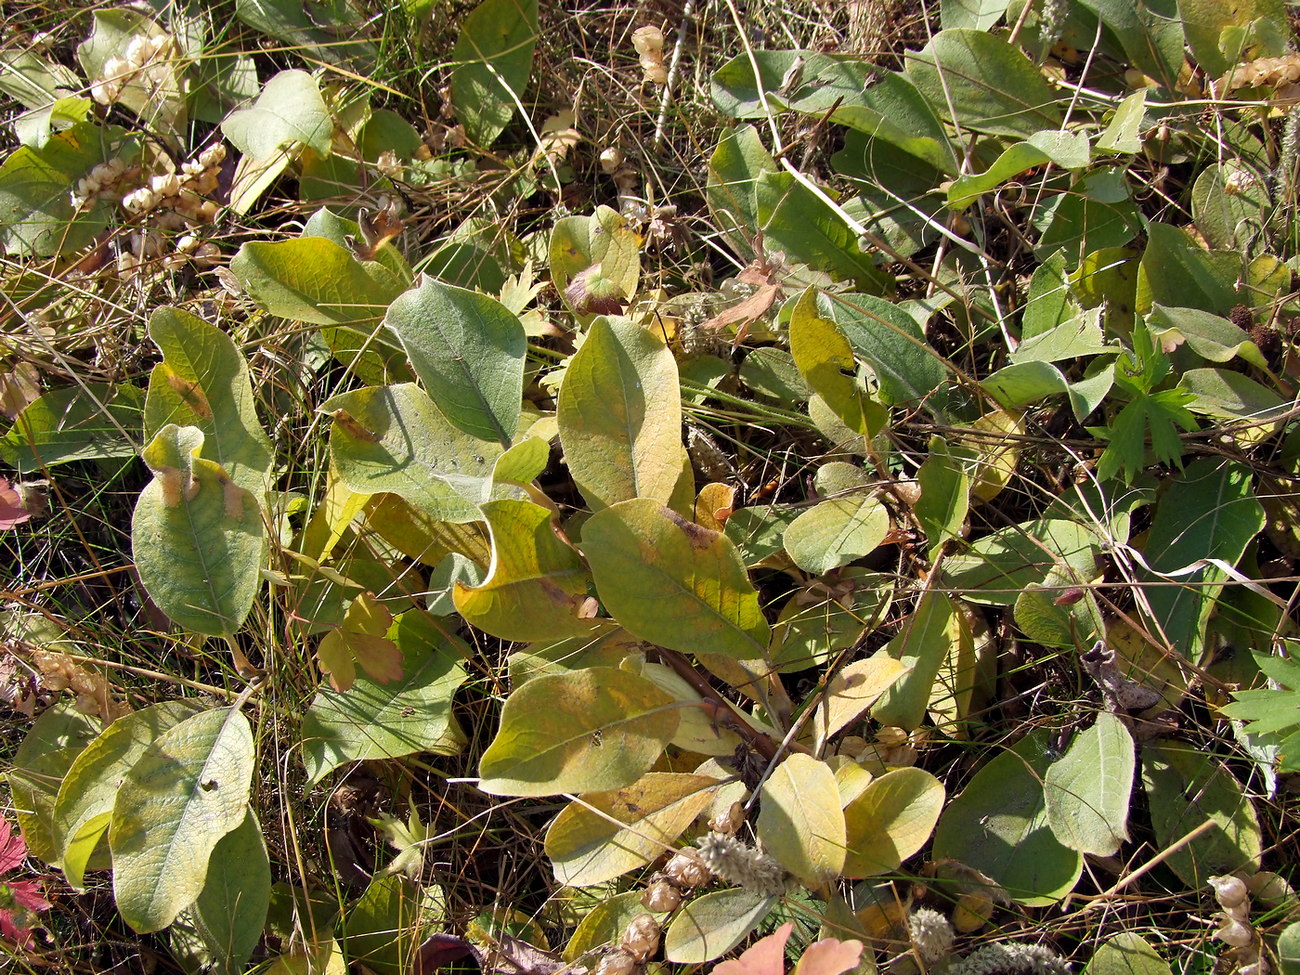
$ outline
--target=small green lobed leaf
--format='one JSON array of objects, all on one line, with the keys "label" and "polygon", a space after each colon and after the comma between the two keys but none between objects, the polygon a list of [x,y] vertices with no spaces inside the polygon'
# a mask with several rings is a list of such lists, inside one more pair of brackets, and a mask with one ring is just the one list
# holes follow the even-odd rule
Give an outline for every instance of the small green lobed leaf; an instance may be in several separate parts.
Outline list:
[{"label": "small green lobed leaf", "polygon": [[566,463],[580,491],[594,510],[639,496],[668,504],[682,469],[681,408],[677,367],[671,351],[655,331],[621,318],[596,318],[581,347],[568,364],[559,396],[557,420]]},{"label": "small green lobed leaf", "polygon": [[1093,726],[1080,733],[1063,756],[1049,767],[1044,778],[1044,788],[1047,818],[1054,835],[1066,846],[1082,853],[1111,857],[1128,837],[1127,822],[1136,761],[1133,738],[1117,714],[1104,712],[1099,714]]},{"label": "small green lobed leaf", "polygon": [[527,347],[525,330],[517,317],[493,298],[422,275],[417,287],[393,301],[384,318],[384,325],[397,336],[425,390],[452,424],[480,440],[511,445],[521,413],[524,363]]},{"label": "small green lobed leaf", "polygon": [[337,395],[322,404],[321,409],[334,417],[330,441],[331,457],[343,484],[360,494],[395,493],[417,509],[442,521],[460,523],[480,520],[479,503],[487,499],[493,462],[502,451],[500,443],[481,440],[453,426],[424,392],[412,383],[379,387],[369,387]]},{"label": "small green lobed leaf", "polygon": [[200,456],[205,436],[197,427],[178,427],[171,423],[163,427],[141,454],[155,476],[139,495],[132,520],[132,545],[140,580],[156,603],[171,619],[190,630],[212,636],[232,636],[244,622],[261,582],[260,574],[266,542],[264,522],[257,497],[234,482],[221,466]]},{"label": "small green lobed leaf", "polygon": [[943,785],[931,774],[915,767],[892,770],[873,780],[843,811],[846,828],[847,853],[843,869],[845,877],[860,878],[892,872],[928,842],[943,809],[946,794]]},{"label": "small green lobed leaf", "polygon": [[560,538],[553,526],[553,512],[528,501],[495,500],[481,506],[492,537],[492,558],[486,579],[476,588],[458,582],[452,592],[456,609],[467,622],[501,639],[518,641],[557,640],[589,633],[596,622],[577,615],[588,589],[589,575],[576,551]]},{"label": "small green lobed leaf", "polygon": [[255,756],[252,730],[243,714],[233,707],[207,711],[182,721],[155,739],[128,772],[115,799],[109,836],[114,866],[114,893],[120,914],[139,933],[155,932],[171,924],[181,911],[193,904],[203,890],[211,853],[224,836],[245,822]]},{"label": "small green lobed leaf", "polygon": [[499,732],[481,759],[479,789],[492,795],[541,796],[616,789],[632,784],[652,767],[677,729],[678,711],[671,697],[641,676],[615,668],[598,667],[576,672],[536,677],[515,691],[505,702]]},{"label": "small green lobed leaf", "polygon": [[326,774],[346,762],[399,757],[419,752],[452,755],[460,753],[466,739],[452,711],[453,696],[467,677],[462,661],[471,655],[466,644],[442,631],[427,615],[412,611],[396,617],[386,635],[401,652],[402,675],[399,680],[385,683],[361,673],[346,693],[322,685],[303,718],[303,757],[310,786],[320,781]]},{"label": "small green lobed leaf", "polygon": [[765,656],[771,632],[735,546],[724,534],[697,526],[649,498],[620,502],[595,514],[583,526],[581,549],[590,566],[598,594],[611,615],[629,631],[648,642],[685,652],[718,654],[748,661]]},{"label": "small green lobed leaf", "polygon": [[551,860],[557,882],[581,888],[604,883],[658,858],[711,802],[721,782],[714,777],[694,774],[649,772],[631,785],[615,790],[583,794],[563,809],[546,833],[545,852]]},{"label": "small green lobed leaf", "polygon": [[840,808],[838,788],[834,774],[826,763],[807,755],[797,753],[787,756],[773,771],[761,789],[762,804],[756,830],[764,849],[788,871],[812,888],[818,888],[838,876],[844,867],[846,836],[844,814]]},{"label": "small green lobed leaf", "polygon": [[257,417],[247,363],[228,334],[179,308],[163,307],[155,311],[149,321],[149,336],[163,353],[163,361],[153,368],[145,404],[145,435],[150,438],[166,425],[195,426],[204,433],[204,455],[224,468],[234,482],[260,498],[268,486],[273,460],[273,448]]},{"label": "small green lobed leaf", "polygon": [[888,533],[890,525],[889,512],[875,496],[860,495],[822,501],[798,516],[785,530],[783,540],[787,552],[798,567],[813,575],[821,575],[848,564],[874,551]]}]

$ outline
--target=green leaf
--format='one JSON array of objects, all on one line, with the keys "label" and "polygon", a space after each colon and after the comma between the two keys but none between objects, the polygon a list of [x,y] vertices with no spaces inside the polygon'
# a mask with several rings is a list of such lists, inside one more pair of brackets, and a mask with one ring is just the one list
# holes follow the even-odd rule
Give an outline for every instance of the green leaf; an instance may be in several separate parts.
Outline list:
[{"label": "green leaf", "polygon": [[120,717],[105,729],[75,759],[64,777],[53,806],[51,820],[54,845],[60,856],[64,873],[70,885],[81,889],[86,868],[108,866],[92,857],[106,833],[120,782],[158,736],[198,710],[198,702],[179,700],[160,703]]},{"label": "green leaf", "polygon": [[1180,380],[1180,386],[1193,397],[1186,405],[1190,411],[1229,420],[1251,419],[1259,421],[1262,429],[1267,429],[1270,421],[1286,412],[1291,404],[1273,390],[1238,372],[1215,368],[1186,370]]},{"label": "green leaf", "polygon": [[1238,251],[1207,251],[1198,246],[1180,229],[1162,222],[1152,222],[1148,228],[1148,241],[1140,262],[1135,306],[1138,313],[1145,313],[1156,303],[1168,306],[1195,308],[1211,314],[1227,316],[1240,300],[1236,291],[1236,281],[1243,273],[1243,257]]},{"label": "green leaf", "polygon": [[193,904],[204,888],[210,856],[221,838],[245,822],[255,755],[253,736],[246,717],[233,707],[207,711],[182,721],[155,739],[128,772],[116,796],[110,830],[116,904],[123,918],[136,932],[147,933],[167,928],[181,911]]},{"label": "green leaf", "polygon": [[53,865],[59,863],[62,852],[53,817],[60,783],[83,750],[96,738],[101,728],[92,719],[76,710],[71,700],[58,701],[38,717],[17,748],[6,776],[17,820],[29,853]]},{"label": "green leaf", "polygon": [[1208,831],[1170,853],[1163,862],[1192,890],[1201,890],[1210,876],[1230,874],[1242,870],[1252,873],[1260,868],[1261,830],[1249,797],[1221,760],[1199,748],[1167,739],[1144,743],[1141,756],[1143,785],[1146,791],[1156,841],[1163,851],[1208,820],[1215,825]]},{"label": "green leaf", "polygon": [[1119,932],[1110,936],[1097,949],[1084,971],[1083,975],[1172,975],[1171,968],[1145,939],[1133,932]]},{"label": "green leaf", "polygon": [[927,590],[922,595],[912,616],[905,621],[901,631],[883,650],[908,669],[881,697],[872,708],[872,717],[883,725],[911,730],[918,728],[924,719],[933,686],[943,663],[957,643],[970,640],[971,636],[948,596],[934,590]]},{"label": "green leaf", "polygon": [[520,320],[495,299],[422,276],[417,288],[394,300],[383,320],[385,325],[394,332],[409,356],[412,367],[438,408],[455,426],[483,441],[498,441],[507,447],[513,441],[521,410],[524,360],[528,342]]},{"label": "green leaf", "polygon": [[377,51],[372,43],[357,36],[356,28],[358,12],[343,0],[327,0],[306,6],[298,0],[236,0],[236,16],[253,29],[282,41],[291,49],[301,49],[329,64],[346,65],[366,77],[373,64]]},{"label": "green leaf", "polygon": [[930,438],[928,455],[917,475],[922,495],[913,507],[914,514],[925,533],[931,560],[946,541],[959,536],[969,510],[970,478],[961,459],[952,453],[946,440],[936,435]]},{"label": "green leaf", "polygon": [[345,247],[323,237],[304,236],[295,239],[275,242],[252,241],[243,245],[231,261],[230,269],[254,301],[273,314],[287,319],[320,325],[354,326],[368,330],[383,317],[392,301],[405,290],[405,282],[382,263],[358,261]]},{"label": "green leaf", "polygon": [[558,640],[590,632],[595,621],[578,617],[587,592],[590,577],[576,551],[557,534],[552,511],[527,501],[495,500],[481,506],[492,537],[492,558],[487,577],[476,588],[457,582],[453,593],[455,608],[467,622],[501,639],[519,641]]},{"label": "green leaf", "polygon": [[556,222],[548,244],[548,255],[553,287],[560,292],[566,304],[581,315],[594,310],[575,306],[570,286],[574,279],[585,272],[590,277],[595,270],[618,299],[616,304],[634,297],[638,286],[640,266],[640,237],[626,219],[611,207],[601,205],[591,217],[575,216],[562,218]]},{"label": "green leaf", "polygon": [[195,632],[213,636],[233,636],[249,612],[261,581],[260,575],[266,539],[261,509],[256,497],[233,481],[221,466],[200,456],[205,437],[197,427],[164,426],[141,454],[154,475],[137,499],[132,524],[132,547],[141,582],[162,611],[180,625]]},{"label": "green leaf", "polygon": [[1268,736],[1272,739],[1279,739],[1279,769],[1284,772],[1300,770],[1300,710],[1297,706],[1297,694],[1300,690],[1300,663],[1288,658],[1273,657],[1255,653],[1254,658],[1260,669],[1277,687],[1235,691],[1233,702],[1219,709],[1227,716],[1247,723],[1247,732],[1254,736]]},{"label": "green leaf", "polygon": [[656,762],[676,730],[680,717],[672,699],[647,679],[621,669],[598,667],[571,673],[535,677],[513,692],[503,707],[499,732],[481,759],[479,789],[493,795],[542,796],[616,789],[633,784]]},{"label": "green leaf", "polygon": [[368,675],[381,683],[390,683],[402,677],[402,654],[386,635],[392,624],[392,614],[371,592],[362,592],[351,601],[339,625],[324,635],[318,646],[316,656],[321,671],[327,675],[332,688],[345,693],[355,682],[357,664],[361,666]]},{"label": "green leaf", "polygon": [[857,376],[858,366],[852,347],[837,324],[821,311],[818,293],[811,287],[802,293],[793,306],[789,326],[791,351],[795,364],[812,390],[819,394],[836,416],[854,432],[870,437],[884,427],[888,419],[888,412],[870,397]]},{"label": "green leaf", "polygon": [[839,876],[844,868],[846,835],[844,814],[840,808],[839,793],[834,774],[826,763],[804,754],[792,754],[783,759],[764,783],[761,790],[762,805],[757,824],[757,833],[764,849],[788,871],[811,888],[818,888]]},{"label": "green leaf", "polygon": [[1121,246],[1129,242],[1143,229],[1144,221],[1131,197],[1130,188],[1121,169],[1098,168],[1080,175],[1067,192],[1060,195],[1043,212],[1043,220],[1046,224],[1034,253],[1041,258],[1063,249],[1069,265],[1073,266],[1085,256],[1096,251]]},{"label": "green leaf", "polygon": [[[408,975],[412,967],[410,963],[419,954],[419,946],[431,932],[435,923],[441,923],[446,916],[446,904],[439,888],[435,886],[420,887],[400,873],[374,878],[361,897],[349,906],[343,927],[346,959],[359,970],[373,971],[377,975]],[[343,975],[348,966],[340,960],[337,975]],[[317,967],[303,969],[303,975],[316,975]],[[322,975],[335,975],[334,970],[326,969]]]},{"label": "green leaf", "polygon": [[1056,565],[1068,569],[1079,583],[1091,581],[1097,576],[1097,557],[1100,553],[1100,540],[1089,528],[1077,522],[1059,519],[1039,519],[1001,529],[976,541],[963,554],[948,556],[943,566],[944,586],[959,591],[962,598],[975,602],[994,605],[1013,605],[1020,593],[1031,584],[1043,584]]},{"label": "green leaf", "polygon": [[664,941],[665,958],[672,963],[697,964],[714,960],[727,953],[752,932],[778,901],[777,897],[738,888],[732,888],[694,897],[683,906],[666,931]]},{"label": "green leaf", "polygon": [[1265,522],[1264,508],[1255,497],[1250,469],[1243,464],[1202,457],[1173,479],[1156,507],[1154,520],[1143,550],[1150,572],[1138,569],[1138,583],[1172,581],[1179,585],[1154,585],[1144,591],[1154,620],[1172,647],[1186,659],[1198,660],[1207,622],[1229,573],[1214,563],[1183,572],[1203,560],[1215,560],[1234,566]]},{"label": "green leaf", "polygon": [[1271,204],[1266,177],[1239,160],[1231,160],[1223,163],[1214,163],[1202,170],[1193,186],[1191,199],[1192,213],[1197,228],[1211,248],[1249,250],[1262,233]]},{"label": "green leaf", "polygon": [[1007,0],[942,0],[940,11],[941,18],[940,22],[943,29],[966,28],[982,31],[986,31],[994,26],[1006,11],[1008,5]]},{"label": "green leaf", "polygon": [[604,883],[657,859],[711,802],[721,781],[710,776],[678,773],[649,772],[631,785],[613,791],[584,793],[563,809],[546,832],[545,850],[553,865],[557,882],[571,886],[586,887]]},{"label": "green leaf", "polygon": [[1227,362],[1238,356],[1252,365],[1267,369],[1267,362],[1246,332],[1227,319],[1195,308],[1170,308],[1156,303],[1146,319],[1154,339],[1167,349],[1184,341],[1198,356],[1213,362]]},{"label": "green leaf", "polygon": [[242,153],[256,160],[267,160],[280,148],[293,143],[299,143],[312,149],[322,157],[330,155],[334,124],[315,78],[303,70],[289,69],[280,72],[269,80],[251,107],[231,112],[221,124],[222,132]]},{"label": "green leaf", "polygon": [[985,194],[1018,175],[1046,163],[1053,163],[1063,169],[1074,170],[1086,168],[1091,162],[1090,148],[1086,134],[1057,130],[1033,133],[1027,141],[1015,143],[1002,152],[984,173],[961,177],[950,184],[947,193],[947,205],[953,209],[963,209]]},{"label": "green leaf", "polygon": [[[1245,0],[1226,6],[1215,0],[1178,0],[1177,12],[1196,63],[1202,67],[1207,76],[1217,78],[1243,61],[1258,57],[1284,54],[1280,47],[1269,49],[1259,42],[1261,38],[1282,38],[1290,35],[1286,5],[1280,0]],[[1243,35],[1253,42],[1246,49],[1242,47]],[[1251,29],[1249,33],[1243,30],[1248,24]]]},{"label": "green leaf", "polygon": [[709,161],[707,199],[711,216],[736,252],[750,257],[754,252],[753,239],[759,225],[755,200],[756,181],[762,174],[777,171],[777,165],[762,143],[756,129],[751,124],[730,129],[720,141]]},{"label": "green leaf", "polygon": [[1300,975],[1300,922],[1293,922],[1286,927],[1278,937],[1277,950],[1280,971],[1281,975]]},{"label": "green leaf", "polygon": [[651,499],[636,499],[616,504],[593,515],[583,526],[581,548],[590,565],[598,594],[611,615],[634,635],[654,644],[685,652],[719,654],[742,660],[764,657],[771,632],[737,551],[726,535],[693,524]]},{"label": "green leaf", "polygon": [[[908,187],[908,182],[898,183],[895,177],[906,171],[910,159],[912,168],[927,178],[937,173],[957,175],[960,164],[954,145],[932,102],[925,97],[904,73],[886,73],[879,81],[859,91],[855,97],[848,96],[832,117],[835,122],[849,126],[852,131],[846,138],[845,156],[836,155],[833,160],[839,172],[865,179],[879,179],[878,184],[893,197],[899,186]],[[854,158],[855,170],[841,168],[839,159]],[[936,186],[939,180],[931,178],[919,192]],[[885,161],[883,171],[874,164],[876,159]]]},{"label": "green leaf", "polygon": [[26,406],[0,441],[0,459],[23,472],[39,471],[53,465],[81,460],[102,460],[134,456],[139,451],[133,435],[140,429],[143,400],[142,390],[134,386],[90,382],[51,390]]},{"label": "green leaf", "polygon": [[847,856],[844,867],[844,876],[855,879],[894,872],[906,860],[920,850],[930,838],[943,808],[945,797],[944,787],[933,775],[918,768],[911,767],[892,770],[871,781],[862,792],[844,808],[844,816],[847,826]]},{"label": "green leaf", "polygon": [[1092,726],[1078,735],[1063,756],[1049,767],[1044,778],[1044,790],[1048,823],[1057,839],[1071,850],[1099,856],[1112,856],[1128,837],[1127,821],[1136,760],[1132,736],[1118,716],[1102,711]]},{"label": "green leaf", "polygon": [[193,925],[211,960],[212,970],[221,975],[241,975],[261,938],[268,913],[272,882],[268,853],[260,824],[252,809],[248,809],[241,824],[221,838],[212,851],[204,886],[191,910]]},{"label": "green leaf", "polygon": [[82,123],[51,137],[42,148],[22,146],[8,154],[0,168],[0,244],[6,252],[17,256],[46,257],[80,250],[107,227],[113,209],[109,201],[94,201],[81,210],[74,210],[70,197],[70,188],[96,164],[118,153],[124,131],[115,127],[104,128],[88,123]]},{"label": "green leaf", "polygon": [[343,484],[360,494],[393,493],[438,520],[459,523],[480,520],[479,503],[487,499],[493,463],[502,450],[498,443],[482,441],[452,426],[424,392],[411,383],[355,390],[331,398],[320,407],[334,417],[330,440],[331,457]]},{"label": "green leaf", "polygon": [[559,396],[557,419],[566,462],[579,489],[594,511],[631,498],[646,498],[668,504],[682,469],[681,410],[677,368],[673,355],[657,332],[620,318],[598,318],[593,322],[582,346],[569,362]]},{"label": "green leaf", "polygon": [[1141,88],[1123,99],[1115,110],[1106,129],[1097,140],[1097,150],[1132,156],[1141,150],[1141,130],[1146,108],[1147,88]]},{"label": "green leaf", "polygon": [[[123,78],[117,103],[136,113],[147,128],[174,136],[184,130],[188,106],[185,96],[187,85],[182,73],[186,61],[173,46],[167,46],[150,65],[151,70]],[[111,57],[124,57],[134,37],[162,37],[167,32],[146,13],[134,9],[118,8],[95,10],[91,36],[77,47],[77,56],[88,79],[101,79],[118,75],[121,70],[108,71],[108,62]]]},{"label": "green leaf", "polygon": [[812,575],[822,575],[867,555],[876,549],[889,531],[890,514],[877,497],[864,495],[822,501],[798,516],[785,531],[783,538],[785,547],[795,564]]},{"label": "green leaf", "polygon": [[643,891],[634,889],[621,894],[615,894],[600,901],[578,924],[563,951],[563,957],[566,962],[573,962],[587,952],[602,949],[619,942],[629,923],[636,917],[647,912],[641,901]]},{"label": "green leaf", "polygon": [[150,438],[168,424],[197,427],[204,433],[204,452],[209,459],[222,466],[234,482],[260,499],[268,487],[273,461],[273,448],[257,418],[247,363],[229,336],[217,328],[178,308],[164,307],[155,311],[149,321],[149,335],[163,354],[163,361],[153,368],[145,405],[145,436]]},{"label": "green leaf", "polygon": [[755,182],[756,217],[769,247],[783,251],[788,260],[805,264],[831,275],[838,280],[849,280],[859,289],[881,293],[889,288],[891,281],[859,247],[856,235],[845,220],[790,172],[762,173]]},{"label": "green leaf", "polygon": [[967,29],[941,30],[920,53],[908,56],[907,76],[934,106],[965,129],[1026,139],[1040,130],[1061,128],[1060,100],[1039,71],[1014,45],[990,33]]},{"label": "green leaf", "polygon": [[396,644],[402,655],[402,678],[383,684],[362,673],[346,693],[322,685],[303,718],[303,757],[310,786],[318,782],[329,772],[346,762],[399,757],[423,751],[450,756],[460,752],[466,740],[452,711],[452,698],[467,676],[461,662],[471,655],[462,641],[443,632],[427,615],[413,611],[396,617],[386,636]]},{"label": "green leaf", "polygon": [[1175,86],[1184,63],[1184,35],[1176,0],[1149,0],[1136,4],[1128,0],[1079,0],[1082,6],[1094,12],[1119,40],[1128,59],[1144,73],[1171,89]]},{"label": "green leaf", "polygon": [[950,802],[938,821],[931,858],[951,858],[986,875],[1018,902],[1030,906],[1046,906],[1054,903],[1071,891],[1082,872],[1083,856],[1058,842],[1048,823],[1042,778],[1056,756],[1051,752],[1045,731],[1034,731],[979,770],[959,795]]},{"label": "green leaf", "polygon": [[946,364],[933,350],[916,320],[900,306],[871,295],[822,293],[818,294],[817,305],[819,313],[836,324],[849,342],[856,356],[869,363],[880,385],[880,397],[887,404],[920,404],[946,382],[949,373]]},{"label": "green leaf", "polygon": [[452,100],[469,139],[482,149],[490,146],[512,118],[526,86],[531,71],[538,30],[538,9],[536,0],[484,0],[464,19],[452,57],[456,63],[451,76]]}]

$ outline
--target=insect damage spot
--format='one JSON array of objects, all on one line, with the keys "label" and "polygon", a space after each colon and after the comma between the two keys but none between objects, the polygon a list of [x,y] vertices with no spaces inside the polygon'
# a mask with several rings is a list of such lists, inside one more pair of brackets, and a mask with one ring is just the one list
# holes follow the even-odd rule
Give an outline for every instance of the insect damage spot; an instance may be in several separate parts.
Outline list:
[{"label": "insect damage spot", "polygon": [[687,537],[693,548],[700,549],[707,549],[712,543],[718,533],[687,520],[677,513],[667,508],[662,509],[666,514]]}]

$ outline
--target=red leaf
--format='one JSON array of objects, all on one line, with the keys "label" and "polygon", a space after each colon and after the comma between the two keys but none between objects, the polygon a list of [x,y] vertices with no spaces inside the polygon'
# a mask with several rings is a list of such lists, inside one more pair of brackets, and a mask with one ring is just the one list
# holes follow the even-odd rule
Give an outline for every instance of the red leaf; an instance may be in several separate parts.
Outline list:
[{"label": "red leaf", "polygon": [[860,960],[863,949],[863,943],[857,940],[843,941],[835,939],[824,939],[809,946],[795,967],[793,975],[839,975],[856,967]]},{"label": "red leaf", "polygon": [[784,975],[784,949],[793,927],[793,923],[787,922],[771,935],[759,940],[743,953],[739,958],[722,962],[714,967],[711,975]]},{"label": "red leaf", "polygon": [[19,492],[11,487],[9,482],[5,478],[0,478],[0,530],[7,529],[26,522],[31,519],[31,514],[23,504],[23,500]]}]

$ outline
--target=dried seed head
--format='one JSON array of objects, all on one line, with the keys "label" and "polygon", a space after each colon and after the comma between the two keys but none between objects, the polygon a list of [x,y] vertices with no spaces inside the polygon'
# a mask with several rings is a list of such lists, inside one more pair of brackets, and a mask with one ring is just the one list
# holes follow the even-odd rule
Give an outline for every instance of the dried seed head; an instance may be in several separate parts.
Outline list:
[{"label": "dried seed head", "polygon": [[640,914],[631,921],[624,933],[621,944],[622,949],[636,961],[642,963],[656,953],[659,947],[661,931],[659,923],[649,914]]},{"label": "dried seed head", "polygon": [[634,975],[639,967],[636,961],[626,952],[620,948],[605,953],[600,959],[595,971],[594,975]]},{"label": "dried seed head", "polygon": [[1295,897],[1294,890],[1286,879],[1271,871],[1259,871],[1245,883],[1250,894],[1266,906],[1272,908],[1278,907]]},{"label": "dried seed head", "polygon": [[718,813],[709,820],[709,829],[720,834],[732,835],[738,830],[745,820],[744,804],[738,801],[733,803],[725,810]]},{"label": "dried seed head", "polygon": [[1221,907],[1227,910],[1239,907],[1245,903],[1248,895],[1246,884],[1238,877],[1228,875],[1226,876],[1212,876],[1208,878],[1208,883],[1214,889],[1216,900]]},{"label": "dried seed head", "polygon": [[1225,914],[1216,914],[1215,919],[1218,927],[1211,937],[1233,947],[1243,947],[1251,944],[1255,936],[1254,930],[1247,924],[1240,920]]},{"label": "dried seed head", "polygon": [[678,886],[685,888],[693,888],[708,883],[712,878],[712,872],[692,853],[676,853],[663,870],[665,875]]},{"label": "dried seed head", "polygon": [[648,910],[655,913],[670,913],[679,907],[683,896],[676,886],[665,880],[659,880],[648,886],[641,899],[642,905]]}]

